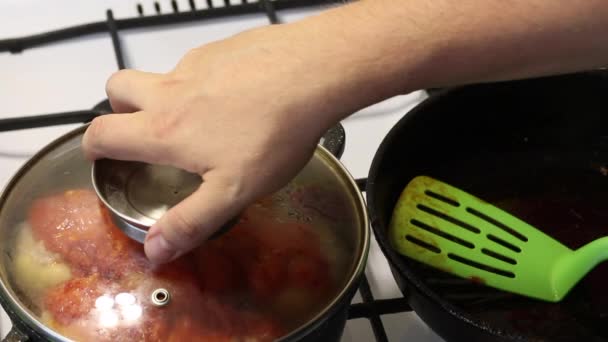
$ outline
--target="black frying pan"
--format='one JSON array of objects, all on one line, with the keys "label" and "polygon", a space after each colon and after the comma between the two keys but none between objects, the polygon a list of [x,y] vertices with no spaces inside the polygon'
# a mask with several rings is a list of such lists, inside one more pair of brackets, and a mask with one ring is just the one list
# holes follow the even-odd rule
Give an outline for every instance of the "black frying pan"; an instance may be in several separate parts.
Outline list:
[{"label": "black frying pan", "polygon": [[408,181],[417,175],[424,174],[446,181],[512,212],[573,248],[608,233],[608,80],[599,72],[462,87],[445,91],[429,98],[400,120],[383,141],[373,161],[366,189],[372,227],[401,289],[408,299],[411,306],[428,325],[447,341],[608,341],[608,264],[602,264],[581,281],[562,302],[554,304],[537,301],[485,287],[435,270],[396,254],[388,244],[386,231],[395,202]]}]

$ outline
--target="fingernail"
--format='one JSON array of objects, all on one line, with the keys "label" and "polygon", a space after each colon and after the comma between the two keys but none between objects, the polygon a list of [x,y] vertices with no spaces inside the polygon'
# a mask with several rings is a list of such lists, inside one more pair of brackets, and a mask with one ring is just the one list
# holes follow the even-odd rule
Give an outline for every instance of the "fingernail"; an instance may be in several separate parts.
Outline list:
[{"label": "fingernail", "polygon": [[171,247],[171,246],[164,238],[161,234],[156,234],[150,237],[145,243],[144,248],[146,255],[151,262],[156,263],[163,263],[171,261],[177,256],[178,251]]}]

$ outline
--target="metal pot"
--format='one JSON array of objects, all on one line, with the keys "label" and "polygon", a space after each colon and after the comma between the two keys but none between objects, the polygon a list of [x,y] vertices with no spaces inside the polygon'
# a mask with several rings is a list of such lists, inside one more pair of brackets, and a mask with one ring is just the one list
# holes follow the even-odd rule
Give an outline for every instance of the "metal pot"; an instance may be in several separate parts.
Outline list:
[{"label": "metal pot", "polygon": [[[17,172],[0,197],[0,238],[3,253],[0,257],[0,302],[12,321],[13,327],[6,340],[53,340],[62,341],[83,336],[87,339],[110,338],[136,339],[154,328],[155,321],[171,326],[166,331],[213,325],[214,333],[225,334],[220,327],[239,327],[246,330],[240,311],[246,305],[260,308],[275,305],[275,292],[267,297],[268,304],[250,301],[241,288],[239,305],[234,304],[235,297],[229,291],[212,298],[207,291],[198,303],[198,263],[190,268],[190,263],[208,260],[197,256],[198,251],[211,248],[206,243],[198,250],[159,270],[142,259],[143,246],[110,229],[103,206],[96,209],[97,202],[91,200],[91,165],[81,154],[81,138],[87,126],[83,126],[53,141],[34,156]],[[320,144],[310,161],[289,185],[264,201],[271,215],[260,219],[283,223],[294,221],[319,238],[320,255],[337,255],[336,264],[329,256],[324,260],[329,264],[331,289],[316,309],[280,328],[281,334],[274,336],[265,331],[265,336],[284,341],[338,340],[346,323],[348,306],[357,288],[366,263],[370,237],[365,204],[354,180],[330,151]],[[101,224],[110,231],[100,240],[83,245],[90,236],[64,234],[65,230],[80,225]],[[343,130],[328,132],[323,143],[339,155],[343,148]],[[282,324],[277,310],[245,316],[253,322],[273,322],[273,328]],[[188,296],[182,294],[171,278],[162,278],[159,274],[166,271],[177,277],[188,277]],[[172,316],[197,309],[200,303],[208,305],[211,300],[216,306],[206,309],[209,314],[176,319]],[[231,302],[230,313],[219,318],[215,316],[217,306],[223,307]],[[71,217],[81,211],[102,212],[93,218]],[[237,239],[248,231],[232,230],[220,238],[230,235]],[[34,208],[42,207],[50,217],[37,218]],[[63,221],[53,218],[53,208],[57,209]],[[164,279],[150,286],[144,285],[158,277]],[[104,250],[101,245],[117,246],[121,248]],[[77,327],[84,324],[88,330],[84,332]],[[289,214],[278,214],[281,207]],[[310,197],[306,198],[306,189],[311,189]],[[240,276],[250,271],[241,269]],[[68,312],[67,316],[53,315]],[[74,200],[68,196],[82,196]],[[56,230],[47,237],[48,230]],[[92,297],[94,304],[87,303]]]}]

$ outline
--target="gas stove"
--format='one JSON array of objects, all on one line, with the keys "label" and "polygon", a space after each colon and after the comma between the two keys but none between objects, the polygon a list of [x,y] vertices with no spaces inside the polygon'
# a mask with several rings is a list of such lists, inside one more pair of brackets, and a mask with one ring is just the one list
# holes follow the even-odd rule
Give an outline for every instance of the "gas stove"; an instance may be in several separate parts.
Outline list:
[{"label": "gas stove", "polygon": [[[37,151],[54,139],[99,115],[107,112],[104,89],[107,78],[118,69],[132,68],[153,72],[165,72],[174,66],[184,53],[194,47],[229,36],[253,27],[297,20],[341,3],[313,0],[102,0],[94,1],[56,0],[52,2],[28,0],[5,0],[0,5],[0,100],[0,186],[4,186],[15,172]],[[405,341],[438,342],[442,340],[422,322],[415,313],[407,311],[407,305],[392,276],[385,258],[373,238],[365,278],[353,301],[342,342],[377,341]],[[342,122],[347,138],[341,161],[355,178],[365,178],[376,150],[385,135],[395,123],[428,95],[424,90],[386,100],[357,112]],[[5,337],[12,326],[5,312],[1,311],[0,336]]]}]

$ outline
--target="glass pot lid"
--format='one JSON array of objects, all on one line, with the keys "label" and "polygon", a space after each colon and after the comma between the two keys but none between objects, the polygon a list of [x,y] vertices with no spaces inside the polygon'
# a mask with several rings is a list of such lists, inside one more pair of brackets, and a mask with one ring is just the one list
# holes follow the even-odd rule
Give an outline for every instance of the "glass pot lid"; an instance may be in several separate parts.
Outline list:
[{"label": "glass pot lid", "polygon": [[313,324],[346,293],[348,288],[363,270],[369,238],[363,200],[352,179],[326,150],[318,148],[314,156],[297,177],[284,188],[248,207],[231,230],[217,238],[206,242],[194,251],[166,265],[156,266],[147,261],[141,244],[129,238],[116,227],[91,185],[91,163],[84,159],[80,146],[84,126],[53,142],[30,160],[11,181],[0,198],[0,239],[3,251],[0,265],[2,297],[16,318],[51,338],[58,339],[109,341],[180,341],[191,340],[220,341],[267,341],[290,336]]}]

